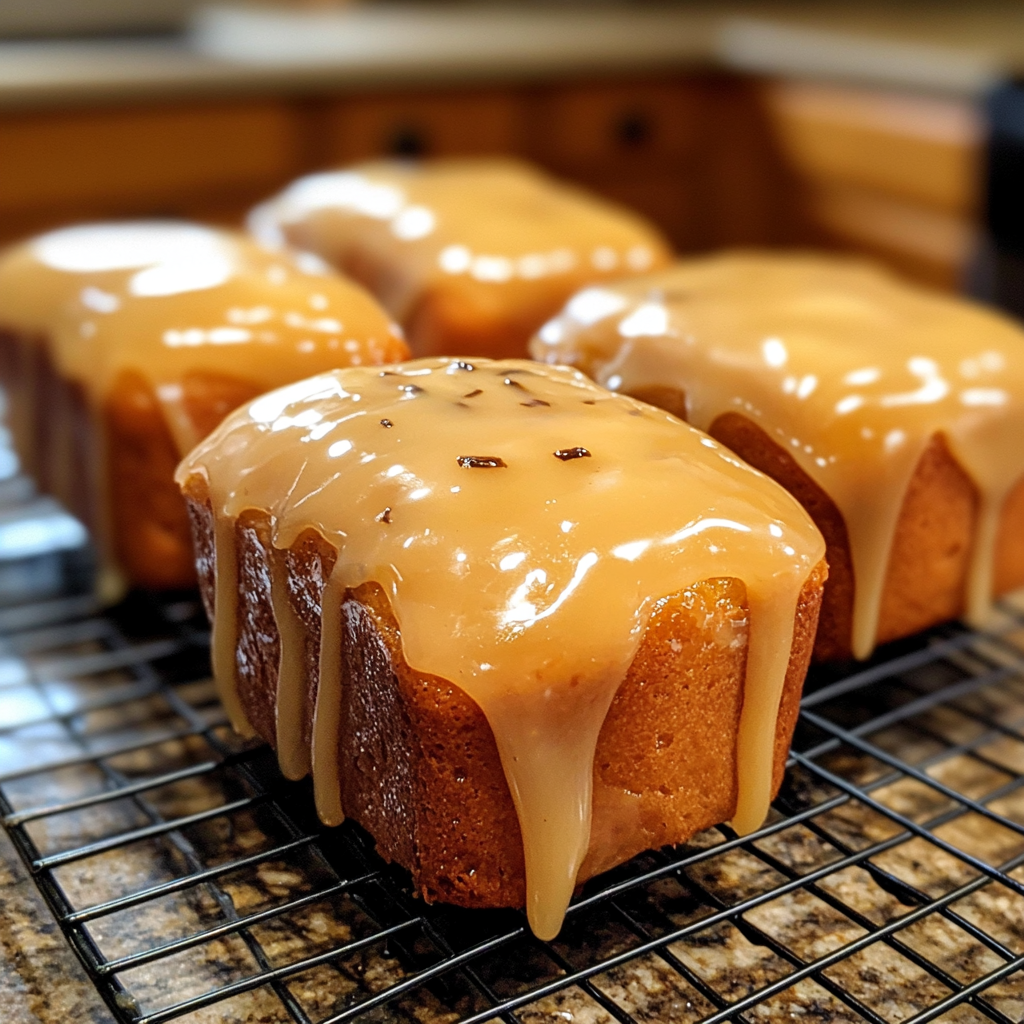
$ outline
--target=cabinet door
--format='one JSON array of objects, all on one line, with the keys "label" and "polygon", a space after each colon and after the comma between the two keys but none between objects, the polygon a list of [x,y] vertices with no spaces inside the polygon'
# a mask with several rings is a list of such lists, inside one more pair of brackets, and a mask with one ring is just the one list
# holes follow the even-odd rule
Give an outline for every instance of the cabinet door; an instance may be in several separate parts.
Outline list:
[{"label": "cabinet door", "polygon": [[647,81],[638,83],[573,85],[545,91],[535,98],[531,140],[533,152],[545,162],[568,170],[594,168],[610,171],[640,164],[652,164],[651,170],[686,161],[693,153],[698,143],[699,88],[695,83]]},{"label": "cabinet door", "polygon": [[55,114],[26,113],[0,118],[0,208],[111,202],[127,207],[159,204],[182,194],[278,181],[293,172],[295,143],[290,111],[285,103],[262,102],[80,111]]},{"label": "cabinet door", "polygon": [[382,156],[415,157],[426,156],[508,154],[521,152],[524,129],[524,105],[514,92],[501,90],[431,93],[395,94],[351,97],[337,102],[328,115],[328,137],[325,151],[329,161],[340,164]]}]

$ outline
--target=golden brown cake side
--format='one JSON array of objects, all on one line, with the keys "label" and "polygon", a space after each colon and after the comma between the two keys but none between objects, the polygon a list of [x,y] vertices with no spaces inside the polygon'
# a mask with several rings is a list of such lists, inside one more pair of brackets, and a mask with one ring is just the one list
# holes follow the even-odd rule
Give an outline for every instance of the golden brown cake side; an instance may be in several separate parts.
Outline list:
[{"label": "golden brown cake side", "polygon": [[[962,615],[971,548],[977,525],[977,492],[970,480],[952,456],[943,436],[935,436],[917,464],[900,511],[885,579],[877,638],[879,644],[902,637]],[[728,412],[714,421],[710,433],[744,459],[786,487],[807,510],[826,539],[829,572],[815,646],[816,660],[851,658],[854,577],[846,524],[834,501],[758,425],[738,414]],[[1024,479],[1016,484],[1003,508],[995,556],[998,569],[994,585],[997,596],[1024,585],[1024,563],[1020,551],[1024,534]]]},{"label": "golden brown cake side", "polygon": [[512,358],[524,356],[530,338],[547,319],[556,313],[572,289],[569,285],[552,294],[525,296],[513,302],[501,302],[500,296],[484,296],[473,302],[465,296],[439,289],[424,295],[409,314],[405,324],[411,347],[420,355],[435,355],[486,352],[490,358]]},{"label": "golden brown cake side", "polygon": [[[180,454],[150,384],[137,373],[124,372],[116,379],[105,401],[102,414],[106,447],[106,470],[113,546],[119,564],[135,585],[152,589],[184,588],[195,585],[196,571],[187,511],[173,477]],[[230,410],[259,394],[257,386],[222,376],[191,374],[183,381],[184,403],[199,437],[209,432]]]},{"label": "golden brown cake side", "polygon": [[97,540],[102,564],[99,591],[106,599],[118,596],[127,584],[158,589],[194,586],[195,574],[186,510],[172,476],[179,459],[230,412],[265,391],[326,368],[363,362],[377,364],[409,354],[391,321],[366,292],[311,258],[267,251],[242,234],[169,221],[79,226],[38,236],[0,254],[0,377],[15,396],[12,417],[17,450],[42,489],[53,493],[87,524]]},{"label": "golden brown cake side", "polygon": [[[885,580],[877,639],[881,644],[963,615],[965,586],[977,520],[977,490],[951,454],[943,435],[934,436],[915,468],[898,519]],[[760,426],[739,413],[726,413],[713,420],[709,433],[786,488],[804,506],[824,536],[829,570],[814,647],[815,661],[851,658],[854,576],[848,532],[841,512],[825,491]],[[997,541],[994,593],[998,596],[1024,585],[1024,478],[1011,491],[1003,507]],[[676,388],[660,386],[638,389],[634,396],[685,418],[685,396]]]},{"label": "golden brown cake side", "polygon": [[[523,906],[526,894],[519,824],[490,726],[478,706],[457,685],[409,668],[402,653],[400,632],[385,593],[374,583],[348,591],[341,607],[344,675],[339,764],[346,812],[370,831],[382,856],[409,869],[420,895],[469,907]],[[624,682],[619,687],[600,733],[594,765],[594,810],[590,847],[579,881],[623,862],[644,849],[684,842],[697,832],[730,818],[737,802],[736,745],[746,663],[747,610],[743,583],[734,579],[707,580],[659,602]],[[285,553],[273,550],[267,514],[250,510],[235,527],[241,599],[237,609],[237,659],[239,693],[249,720],[264,739],[274,744],[278,639],[269,588],[271,560],[287,557],[292,607],[308,638],[319,638],[323,562],[331,544],[307,536]],[[776,727],[771,793],[780,787],[817,620],[825,569],[821,563],[807,582],[799,600],[792,652]],[[186,488],[199,552],[212,552],[213,513],[198,476]],[[306,644],[305,670],[310,684],[304,717],[311,717],[316,685],[318,642]],[[209,606],[213,600],[212,559],[201,560],[200,583]]]},{"label": "golden brown cake side", "polygon": [[608,388],[651,401],[711,433],[785,486],[801,500],[829,541],[830,574],[817,649],[818,657],[869,656],[874,646],[962,614],[975,625],[985,625],[993,598],[1024,581],[1024,333],[1018,324],[993,310],[914,287],[864,263],[821,254],[735,253],[679,262],[667,271],[580,292],[538,333],[531,346],[536,358],[578,367]]}]

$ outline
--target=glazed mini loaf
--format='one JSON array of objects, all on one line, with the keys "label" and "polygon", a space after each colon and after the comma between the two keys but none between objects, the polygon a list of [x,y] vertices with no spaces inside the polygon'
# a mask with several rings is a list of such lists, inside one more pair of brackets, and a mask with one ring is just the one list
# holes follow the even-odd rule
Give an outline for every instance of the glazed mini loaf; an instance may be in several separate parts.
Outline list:
[{"label": "glazed mini loaf", "polygon": [[920,290],[864,263],[827,256],[735,254],[679,263],[668,271],[577,294],[531,344],[536,359],[576,366],[609,388],[651,401],[702,428],[788,488],[804,505],[827,539],[829,574],[815,651],[818,658],[866,657],[876,645],[966,613],[982,622],[992,597],[1024,584],[1024,332],[1008,318],[970,303]]},{"label": "glazed mini loaf", "polygon": [[274,743],[285,772],[295,778],[312,769],[318,813],[331,824],[350,814],[372,833],[382,854],[409,869],[420,894],[467,906],[526,906],[536,934],[554,936],[576,883],[651,846],[676,843],[724,819],[746,832],[760,825],[782,777],[825,577],[823,540],[806,513],[784,490],[706,436],[651,406],[608,393],[573,371],[519,361],[425,359],[384,368],[338,370],[266,395],[233,414],[183,461],[176,476],[191,505],[202,590],[213,622],[215,676],[233,723]]},{"label": "glazed mini loaf", "polygon": [[590,282],[667,265],[670,250],[656,229],[640,216],[514,160],[461,159],[421,163],[379,162],[302,178],[252,213],[249,225],[259,238],[312,251],[365,285],[402,324],[415,354],[452,354],[525,357],[528,339],[575,290]]},{"label": "glazed mini loaf", "polygon": [[388,317],[360,287],[339,277],[313,258],[271,253],[243,235],[170,221],[79,226],[36,237],[0,255],[0,375],[12,400],[12,421],[17,447],[29,471],[91,527],[103,549],[107,570],[103,590],[112,597],[127,583],[154,589],[195,585],[195,570],[186,509],[172,478],[177,461],[232,409],[264,391],[338,365],[383,362],[403,358],[408,351]]}]

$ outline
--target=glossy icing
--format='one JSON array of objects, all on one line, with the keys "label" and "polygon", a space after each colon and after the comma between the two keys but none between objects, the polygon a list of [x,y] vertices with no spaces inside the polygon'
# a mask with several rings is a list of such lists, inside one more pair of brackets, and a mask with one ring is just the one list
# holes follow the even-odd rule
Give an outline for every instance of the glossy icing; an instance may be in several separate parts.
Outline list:
[{"label": "glossy icing", "polygon": [[979,489],[980,515],[965,604],[972,620],[983,619],[991,599],[993,554],[999,518],[1007,494],[1024,473],[1024,331],[996,312],[908,285],[870,265],[846,259],[805,255],[734,254],[679,263],[667,271],[579,293],[536,336],[530,349],[537,359],[576,366],[610,389],[627,393],[664,385],[685,393],[687,420],[706,431],[723,412],[741,412],[772,436],[833,499],[847,523],[855,577],[853,653],[865,658],[874,646],[889,554],[904,494],[924,449],[935,434],[944,433],[954,456]]},{"label": "glossy icing", "polygon": [[[339,365],[386,362],[408,354],[397,328],[363,289],[337,275],[315,258],[269,251],[243,234],[178,222],[143,221],[77,226],[38,236],[0,254],[0,329],[12,333],[23,347],[39,344],[45,348],[21,362],[38,365],[43,351],[57,380],[51,385],[29,379],[15,380],[14,428],[19,451],[35,472],[45,469],[51,491],[90,523],[103,556],[98,590],[105,599],[115,600],[126,587],[116,560],[106,470],[105,417],[98,412],[124,374],[139,375],[157,399],[179,455],[186,453],[209,428],[193,421],[188,398],[189,383],[205,375],[239,382],[251,394]],[[66,469],[71,459],[59,452],[71,431],[87,429],[96,438],[84,472],[89,484],[83,488]],[[83,401],[70,395],[77,388],[91,414],[64,408]],[[33,409],[34,393],[46,388],[46,409]]]},{"label": "glossy icing", "polygon": [[[182,461],[176,478],[183,487],[196,473],[206,480],[217,525],[215,663],[221,687],[235,693],[235,573],[232,534],[237,516],[250,507],[270,514],[275,547],[289,548],[306,529],[315,529],[340,551],[324,600],[320,668],[311,757],[318,810],[330,822],[342,818],[337,758],[340,602],[346,590],[372,580],[384,587],[399,625],[404,656],[413,668],[457,683],[480,707],[491,725],[522,827],[531,925],[543,938],[557,934],[589,842],[594,749],[608,708],[633,659],[655,602],[705,578],[736,577],[746,582],[749,606],[747,679],[738,743],[739,798],[734,825],[745,833],[761,824],[769,803],[775,719],[788,662],[799,593],[824,552],[824,542],[805,512],[785,491],[706,436],[651,406],[607,393],[575,371],[519,361],[424,359],[376,370],[364,368],[334,371],[273,392],[238,410]],[[282,665],[295,658],[301,638],[287,618],[281,631]],[[291,736],[279,736],[281,758],[291,764],[302,764],[297,722]]]},{"label": "glossy icing", "polygon": [[659,234],[639,216],[574,187],[555,180],[528,165],[508,159],[448,159],[419,164],[381,161],[301,178],[250,215],[250,230],[269,244],[288,243],[313,252],[362,280],[407,329],[415,352],[430,342],[417,337],[413,316],[422,297],[431,295],[455,317],[482,325],[474,342],[486,354],[495,354],[486,332],[506,316],[539,315],[518,342],[518,354],[524,354],[529,334],[576,289],[589,282],[666,265],[670,250]]},{"label": "glossy icing", "polygon": [[94,403],[100,403],[121,371],[139,372],[152,385],[182,454],[200,438],[182,403],[182,380],[188,372],[206,371],[235,377],[265,390],[340,364],[378,363],[403,356],[396,329],[362,288],[337,276],[314,258],[270,251],[244,235],[187,223],[154,221],[85,225],[47,233],[7,250],[0,259],[0,325],[27,337],[44,338],[59,374],[82,384]]}]

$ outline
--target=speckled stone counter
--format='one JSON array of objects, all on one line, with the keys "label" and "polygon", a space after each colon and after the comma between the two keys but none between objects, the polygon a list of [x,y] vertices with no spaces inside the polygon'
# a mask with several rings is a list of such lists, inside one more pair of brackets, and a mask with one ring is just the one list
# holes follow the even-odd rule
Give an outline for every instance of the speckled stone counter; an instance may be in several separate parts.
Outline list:
[{"label": "speckled stone counter", "polygon": [[0,1004],[4,1024],[112,1024],[113,1018],[92,986],[59,929],[6,834],[0,830]]}]

